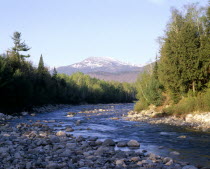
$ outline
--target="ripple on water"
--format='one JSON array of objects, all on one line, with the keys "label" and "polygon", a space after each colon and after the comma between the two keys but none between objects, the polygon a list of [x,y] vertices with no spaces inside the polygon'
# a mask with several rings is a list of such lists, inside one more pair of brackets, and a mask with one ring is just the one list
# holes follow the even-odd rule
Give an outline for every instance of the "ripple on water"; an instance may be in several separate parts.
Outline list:
[{"label": "ripple on water", "polygon": [[173,135],[177,135],[177,133],[175,132],[160,132],[160,135],[167,135],[172,136]]},{"label": "ripple on water", "polygon": [[94,130],[101,131],[113,131],[118,129],[115,127],[105,125],[101,124],[88,124],[88,127]]}]

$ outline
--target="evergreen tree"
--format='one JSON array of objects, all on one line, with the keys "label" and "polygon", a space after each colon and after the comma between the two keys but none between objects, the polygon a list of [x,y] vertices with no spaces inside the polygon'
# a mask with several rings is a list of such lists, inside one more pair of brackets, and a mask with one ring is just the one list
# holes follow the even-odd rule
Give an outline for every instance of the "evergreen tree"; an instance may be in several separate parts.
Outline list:
[{"label": "evergreen tree", "polygon": [[38,66],[38,72],[40,72],[40,73],[44,71],[45,67],[44,68],[44,63],[42,55],[41,54]]},{"label": "evergreen tree", "polygon": [[21,33],[19,32],[14,32],[13,35],[12,40],[13,38],[14,47],[12,47],[11,54],[17,56],[18,58],[23,60],[24,58],[29,57],[31,56],[29,55],[23,55],[19,53],[22,52],[30,50],[30,47],[27,46],[24,41],[22,43],[21,37]]},{"label": "evergreen tree", "polygon": [[173,8],[171,21],[167,28],[165,37],[163,39],[162,46],[160,52],[161,58],[160,56],[160,61],[158,69],[158,73],[161,84],[163,84],[166,89],[174,101],[178,101],[179,99],[179,94],[181,86],[180,76],[180,72],[177,66],[180,64],[179,51],[180,45],[178,41],[179,41],[179,33],[181,28],[183,24],[183,18],[181,14],[178,10],[174,9]]},{"label": "evergreen tree", "polygon": [[58,73],[57,72],[56,68],[54,66],[52,77],[56,78]]},{"label": "evergreen tree", "polygon": [[153,70],[153,75],[155,79],[158,79],[158,59],[156,54],[156,59],[155,64]]},{"label": "evergreen tree", "polygon": [[210,4],[206,12],[206,17],[204,19],[204,32],[201,37],[201,41],[200,54],[200,58],[199,62],[202,67],[203,67],[203,71],[202,74],[204,78],[202,78],[202,80],[203,84],[207,84],[209,82],[210,78]]},{"label": "evergreen tree", "polygon": [[48,76],[49,79],[50,75],[50,74],[48,70],[44,65],[43,57],[41,54],[40,58],[37,71],[38,71],[38,74],[42,76]]},{"label": "evergreen tree", "polygon": [[196,94],[196,91],[200,91],[205,82],[207,71],[206,72],[207,59],[209,62],[209,55],[203,54],[202,43],[205,44],[201,41],[204,31],[202,25],[202,10],[198,9],[196,5],[191,5],[187,7],[187,11],[183,14],[177,10],[172,10],[172,18],[167,30],[166,35],[163,39],[164,41],[160,53],[161,53],[159,73],[161,82],[168,90],[172,97],[173,101],[178,101],[181,96],[186,95],[189,91],[193,91],[194,95]]}]

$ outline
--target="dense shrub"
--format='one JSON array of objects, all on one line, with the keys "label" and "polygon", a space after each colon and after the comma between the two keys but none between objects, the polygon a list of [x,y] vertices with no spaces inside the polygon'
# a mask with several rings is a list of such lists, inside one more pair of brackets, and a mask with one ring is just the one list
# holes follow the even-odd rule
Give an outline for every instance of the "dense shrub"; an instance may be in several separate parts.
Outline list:
[{"label": "dense shrub", "polygon": [[140,75],[136,83],[137,93],[137,98],[140,100],[136,103],[135,110],[137,111],[141,111],[142,109],[146,109],[150,104],[157,106],[163,105],[162,104],[165,98],[162,94],[163,90],[163,87],[159,82],[157,78],[155,78],[155,76],[154,72],[150,73],[147,69],[145,72]]},{"label": "dense shrub", "polygon": [[205,92],[201,93],[196,96],[192,97],[193,96],[186,97],[182,99],[176,104],[164,109],[163,112],[169,114],[173,114],[179,116],[184,116],[189,113],[196,112],[201,112],[210,111],[210,89],[209,89]]},{"label": "dense shrub", "polygon": [[142,111],[143,110],[147,110],[149,105],[143,98],[141,101],[137,101],[134,107],[134,110],[138,112]]}]

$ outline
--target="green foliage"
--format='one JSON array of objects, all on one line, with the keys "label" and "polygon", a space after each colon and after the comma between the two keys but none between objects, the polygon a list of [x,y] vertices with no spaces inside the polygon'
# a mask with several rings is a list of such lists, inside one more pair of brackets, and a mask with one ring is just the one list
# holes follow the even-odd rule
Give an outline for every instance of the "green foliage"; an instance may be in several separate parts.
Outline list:
[{"label": "green foliage", "polygon": [[95,78],[91,78],[91,77],[82,73],[78,72],[70,76],[64,74],[60,74],[56,75],[61,79],[64,79],[67,84],[70,84],[76,87],[76,91],[75,94],[79,95],[80,102],[93,103],[98,103],[98,102],[102,103],[106,103],[113,102],[111,103],[120,102],[132,102],[135,97],[135,88],[130,84],[126,83],[112,82],[108,82],[100,80]]},{"label": "green foliage", "polygon": [[41,72],[45,69],[44,64],[43,58],[41,54],[38,66],[38,72]]},{"label": "green foliage", "polygon": [[183,14],[177,10],[172,10],[172,16],[171,21],[168,25],[165,36],[161,39],[163,40],[160,52],[161,56],[158,71],[160,81],[164,86],[170,95],[172,100],[176,103],[183,97],[185,97],[189,91],[192,91],[194,95],[205,88],[209,80],[210,49],[209,42],[209,34],[207,33],[208,27],[207,21],[207,17],[202,9],[193,4],[188,6]]},{"label": "green foliage", "polygon": [[[167,26],[165,36],[160,39],[162,39],[160,53],[160,60],[154,64],[152,73],[146,72],[140,76],[137,82],[137,90],[138,92],[137,97],[139,100],[134,108],[138,111],[145,109],[151,104],[158,106],[163,105],[163,107],[173,101],[173,104],[163,110],[163,113],[160,113],[159,116],[176,114],[177,116],[181,116],[191,112],[198,111],[200,112],[205,111],[210,111],[210,34],[210,6],[206,11],[194,4],[193,4],[186,7],[183,13],[173,8],[171,20]],[[164,98],[162,95],[163,91],[167,99],[164,104]]]},{"label": "green foliage", "polygon": [[162,86],[157,78],[157,75],[154,70],[151,74],[149,71],[145,71],[144,73],[140,74],[140,75],[136,83],[137,93],[137,99],[139,99],[139,103],[138,101],[135,107],[135,110],[141,110],[141,109],[146,107],[151,104],[156,105],[154,106],[159,106],[163,103],[164,99],[164,97],[162,94],[163,90],[163,86]]},{"label": "green foliage", "polygon": [[30,57],[30,55],[24,55],[20,54],[20,52],[24,52],[30,50],[30,47],[27,46],[24,41],[22,43],[21,37],[21,33],[19,32],[14,32],[13,35],[12,40],[13,38],[13,42],[15,46],[11,48],[13,49],[10,51],[10,55],[14,57],[18,57],[18,59],[22,59],[22,60],[27,57]]},{"label": "green foliage", "polygon": [[134,110],[138,112],[142,111],[143,110],[147,110],[149,105],[147,101],[143,99],[139,100],[141,101],[137,101],[134,107]]},{"label": "green foliage", "polygon": [[37,70],[38,73],[40,78],[43,78],[46,74],[46,76],[50,76],[49,75],[48,69],[44,66],[43,56],[41,54],[40,58]]},{"label": "green foliage", "polygon": [[196,112],[205,112],[210,111],[210,88],[205,92],[200,93],[195,97],[191,97],[193,96],[187,97],[186,97],[180,100],[179,103],[176,104],[164,109],[163,112],[167,114],[173,114],[179,116],[184,116],[189,113]]},{"label": "green foliage", "polygon": [[58,73],[55,67],[54,67],[52,76],[54,77],[52,78],[56,78]]}]

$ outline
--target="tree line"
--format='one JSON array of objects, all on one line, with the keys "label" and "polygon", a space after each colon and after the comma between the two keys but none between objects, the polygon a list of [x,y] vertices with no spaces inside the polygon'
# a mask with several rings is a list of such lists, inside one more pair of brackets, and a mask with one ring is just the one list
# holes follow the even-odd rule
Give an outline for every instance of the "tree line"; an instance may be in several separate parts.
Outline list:
[{"label": "tree line", "polygon": [[63,74],[58,74],[55,68],[54,69],[52,75],[49,71],[44,64],[43,58],[41,55],[38,67],[33,66],[31,62],[25,59],[31,57],[22,53],[29,51],[30,49],[21,38],[21,32],[14,32],[13,37],[14,46],[4,54],[0,55],[0,94],[1,98],[0,107],[0,111],[7,112],[12,112],[17,111],[28,110],[34,106],[40,106],[46,104],[70,104],[93,103],[111,103],[132,102],[135,98],[136,90],[132,84],[115,82],[108,82],[91,77],[82,73],[76,73],[70,76]]},{"label": "tree line", "polygon": [[193,111],[210,111],[210,5],[204,8],[200,7],[196,4],[192,4],[184,7],[183,11],[174,8],[171,12],[171,17],[169,22],[167,25],[164,36],[160,38],[160,54],[159,59],[157,59],[153,69],[148,70],[140,76],[136,84],[138,93],[137,96],[139,101],[136,105],[136,110],[140,110],[148,108],[148,106],[152,104],[156,106],[169,107],[162,110],[164,113],[173,114],[184,114]]}]

